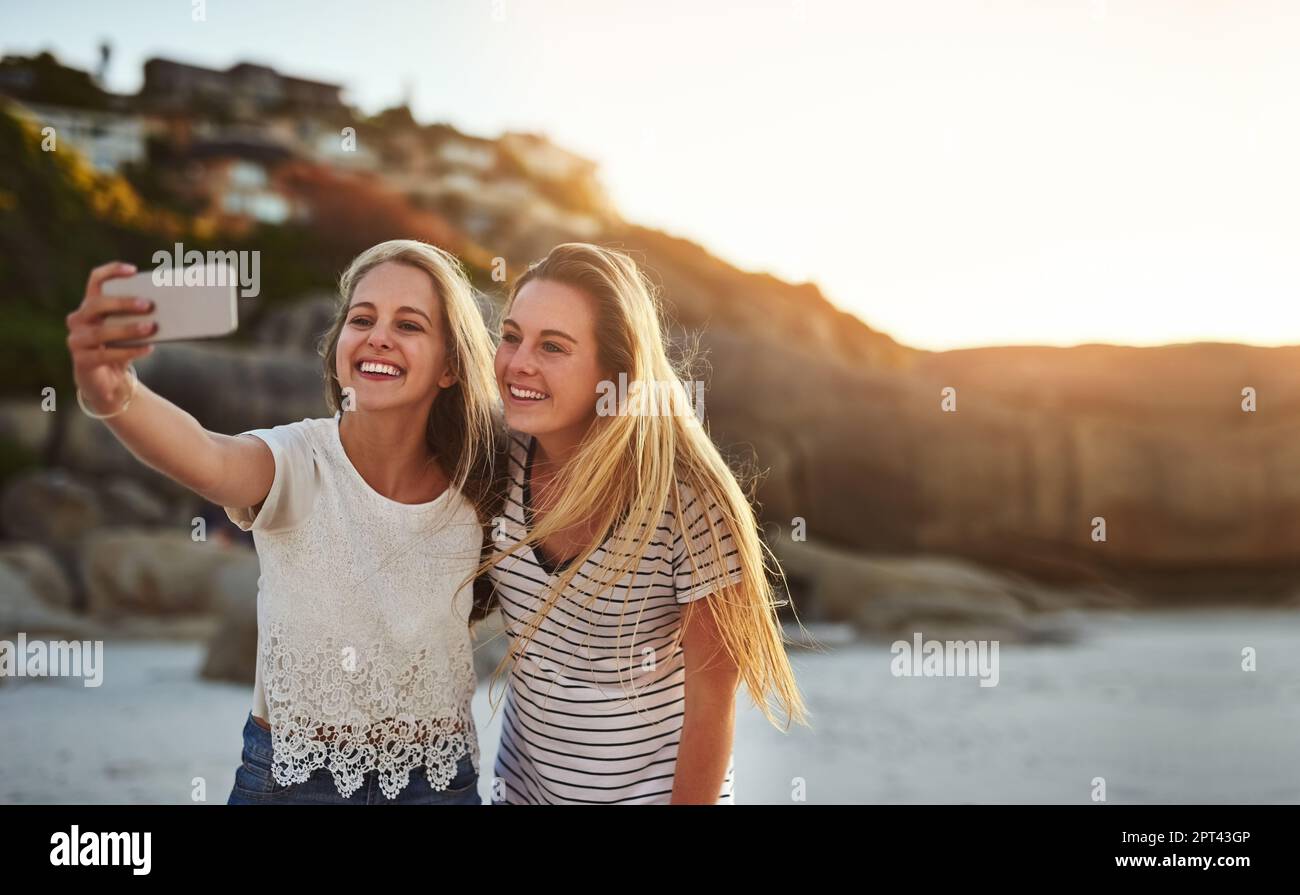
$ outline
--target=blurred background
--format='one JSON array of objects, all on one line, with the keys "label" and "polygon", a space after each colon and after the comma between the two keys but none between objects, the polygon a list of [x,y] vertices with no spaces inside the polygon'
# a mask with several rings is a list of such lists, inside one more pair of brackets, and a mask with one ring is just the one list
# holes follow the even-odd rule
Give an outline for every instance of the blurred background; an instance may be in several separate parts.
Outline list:
[{"label": "blurred background", "polygon": [[[1296,93],[1300,10],[1283,3],[1051,2],[651,4],[482,0],[430,3],[179,2],[22,4],[2,0],[0,17],[0,639],[104,640],[104,686],[73,679],[0,677],[0,802],[191,802],[191,779],[206,779],[209,803],[224,803],[238,760],[256,646],[256,553],[220,512],[145,469],[76,406],[63,325],[93,266],[117,258],[147,269],[156,251],[260,252],[258,295],[240,299],[240,332],[219,342],[166,345],[139,366],[141,378],[214,430],[231,433],[325,414],[315,341],[329,321],[337,276],[356,252],[390,237],[427,239],[462,258],[489,317],[524,267],[561,241],[593,241],[631,251],[661,289],[674,343],[702,348],[706,425],[728,457],[761,470],[756,500],[803,624],[786,628],[813,727],[782,733],[745,708],[735,743],[738,802],[812,802],[1090,802],[1102,777],[1108,802],[1300,801],[1300,448],[1300,290]],[[889,643],[925,639],[995,639],[1001,645],[999,682],[893,676]],[[476,700],[486,795],[499,728],[483,682]],[[487,622],[476,658],[484,674],[501,654]],[[207,519],[207,540],[192,539],[193,518]]]}]

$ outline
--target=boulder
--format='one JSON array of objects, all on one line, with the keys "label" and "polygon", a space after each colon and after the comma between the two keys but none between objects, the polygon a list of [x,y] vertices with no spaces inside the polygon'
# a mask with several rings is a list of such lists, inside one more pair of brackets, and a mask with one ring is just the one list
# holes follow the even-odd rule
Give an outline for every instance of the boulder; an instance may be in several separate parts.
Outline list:
[{"label": "boulder", "polygon": [[938,639],[996,639],[1008,642],[1054,642],[1071,638],[1068,622],[1063,617],[1039,612],[1040,605],[1060,609],[1090,605],[1088,596],[1080,593],[1072,606],[1065,591],[1048,601],[1035,593],[1044,587],[985,569],[969,562],[948,557],[859,555],[807,542],[792,542],[786,537],[774,548],[789,583],[791,597],[802,620],[852,623],[863,636],[892,640],[919,632]]},{"label": "boulder", "polygon": [[[1202,599],[1231,600],[1279,596],[1279,572],[1300,564],[1300,479],[1288,472],[1300,464],[1300,422],[1286,410],[1300,400],[1300,382],[1292,374],[1300,349],[1207,344],[1137,348],[1097,345],[1069,348],[1012,347],[917,353],[902,369],[848,368],[775,345],[756,346],[757,336],[720,331],[713,335],[715,380],[707,403],[719,443],[783,442],[784,452],[758,458],[786,480],[766,483],[760,494],[770,519],[805,516],[812,532],[843,547],[868,551],[962,555],[999,568],[1014,569],[1051,583],[1120,581],[1152,603]],[[941,390],[955,388],[956,412],[941,409]],[[1106,519],[1106,540],[1094,540],[1093,519]],[[1242,406],[1247,386],[1260,396],[1257,409]]]},{"label": "boulder", "polygon": [[214,584],[219,623],[208,644],[205,659],[199,675],[205,679],[253,685],[254,681],[258,634],[257,611],[257,597],[259,581],[259,566],[255,552],[240,550],[238,558],[219,568]]},{"label": "boulder", "polygon": [[48,603],[33,587],[31,582],[14,565],[0,561],[0,639],[11,640],[20,632],[24,632],[30,637],[88,640],[104,639],[106,628],[96,620],[77,615],[61,607]]},{"label": "boulder", "polygon": [[194,542],[187,527],[174,530],[104,529],[88,536],[81,550],[81,571],[90,613],[105,618],[139,615],[162,616],[208,613],[218,609],[217,572],[244,548],[227,548],[214,541]]},{"label": "boulder", "polygon": [[[43,454],[51,436],[54,418],[51,412],[44,411],[39,400],[9,400],[0,401],[0,441],[10,442],[19,446],[26,452],[38,456]],[[65,400],[75,402],[75,394],[55,394],[56,409],[61,409]]]},{"label": "boulder", "polygon": [[302,297],[290,305],[274,308],[259,322],[254,337],[259,345],[270,346],[280,352],[287,351],[315,357],[319,340],[332,324],[339,304],[338,296],[328,293],[314,293]]},{"label": "boulder", "polygon": [[73,544],[104,521],[103,509],[95,490],[64,470],[48,470],[33,470],[16,476],[6,487],[0,501],[0,515],[5,533],[12,538],[50,545]]},{"label": "boulder", "polygon": [[105,515],[114,523],[121,525],[142,525],[147,526],[162,525],[179,519],[178,509],[184,510],[189,507],[178,507],[174,495],[169,499],[163,497],[137,480],[121,477],[110,480],[100,493]]},{"label": "boulder", "polygon": [[73,474],[106,480],[111,477],[140,477],[151,480],[158,488],[170,487],[180,490],[179,486],[145,466],[127,450],[104,423],[88,417],[77,411],[61,419],[62,429],[54,462],[58,467],[69,471]]},{"label": "boulder", "polygon": [[45,606],[71,612],[75,605],[75,591],[73,583],[52,552],[36,543],[24,542],[0,542],[0,565],[23,580],[31,593],[35,594]]}]

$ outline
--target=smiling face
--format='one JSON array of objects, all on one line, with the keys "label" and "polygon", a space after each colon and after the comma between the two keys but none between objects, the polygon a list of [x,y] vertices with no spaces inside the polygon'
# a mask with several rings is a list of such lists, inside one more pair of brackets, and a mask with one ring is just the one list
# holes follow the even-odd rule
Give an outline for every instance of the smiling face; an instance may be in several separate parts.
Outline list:
[{"label": "smiling face", "polygon": [[495,372],[509,427],[564,446],[578,443],[596,417],[597,383],[611,377],[599,365],[594,300],[581,290],[549,280],[531,280],[520,289],[502,326],[502,336],[495,360]]},{"label": "smiling face", "polygon": [[406,407],[426,413],[440,391],[457,381],[449,368],[441,304],[430,275],[413,266],[387,261],[368,271],[355,287],[335,351],[335,370],[341,387],[355,389],[356,410],[373,411]]}]

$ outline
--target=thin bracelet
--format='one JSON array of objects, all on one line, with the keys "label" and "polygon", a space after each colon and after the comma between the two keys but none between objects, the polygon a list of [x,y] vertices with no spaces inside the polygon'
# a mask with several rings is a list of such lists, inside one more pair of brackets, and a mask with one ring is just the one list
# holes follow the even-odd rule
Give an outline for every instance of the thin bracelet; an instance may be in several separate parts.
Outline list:
[{"label": "thin bracelet", "polygon": [[117,410],[107,414],[98,414],[90,410],[86,405],[80,387],[76,392],[77,401],[83,413],[94,419],[103,420],[115,417],[125,412],[128,408],[136,393],[138,382],[138,378],[133,367],[128,364],[127,371],[130,377],[130,390],[122,406]]}]

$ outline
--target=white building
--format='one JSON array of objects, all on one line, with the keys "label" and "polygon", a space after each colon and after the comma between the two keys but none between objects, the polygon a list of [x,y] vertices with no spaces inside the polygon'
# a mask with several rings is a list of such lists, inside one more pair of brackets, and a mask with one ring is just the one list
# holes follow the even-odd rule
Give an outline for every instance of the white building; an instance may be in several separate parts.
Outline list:
[{"label": "white building", "polygon": [[438,157],[446,166],[471,168],[483,172],[489,171],[497,164],[497,155],[495,147],[485,141],[470,142],[465,140],[452,138],[441,143],[438,148]]},{"label": "white building", "polygon": [[265,167],[247,160],[237,160],[230,163],[226,171],[226,187],[220,198],[221,211],[227,214],[250,217],[258,221],[275,224],[284,223],[292,217],[293,207],[289,199],[272,189]]},{"label": "white building", "polygon": [[41,128],[50,127],[54,128],[55,152],[67,145],[81,154],[99,171],[113,173],[119,172],[125,164],[144,161],[146,154],[144,121],[137,117],[102,111],[61,107],[30,103],[15,104],[16,111]]}]

